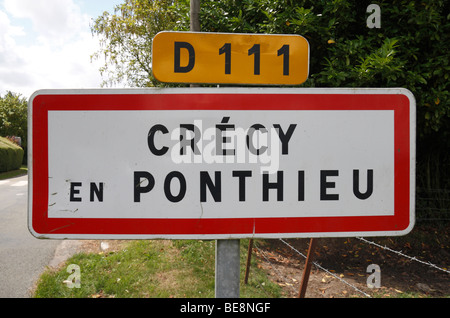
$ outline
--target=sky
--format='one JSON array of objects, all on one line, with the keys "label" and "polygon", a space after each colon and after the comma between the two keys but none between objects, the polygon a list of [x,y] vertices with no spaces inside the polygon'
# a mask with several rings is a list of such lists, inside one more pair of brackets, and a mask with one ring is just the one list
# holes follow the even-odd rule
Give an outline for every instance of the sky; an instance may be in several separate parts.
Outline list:
[{"label": "sky", "polygon": [[28,99],[34,92],[40,89],[95,88],[101,87],[102,80],[99,70],[105,60],[91,61],[90,56],[99,49],[99,38],[92,35],[90,26],[95,18],[101,15],[104,11],[113,12],[114,7],[124,0],[0,0],[0,97],[9,91],[19,94]]}]

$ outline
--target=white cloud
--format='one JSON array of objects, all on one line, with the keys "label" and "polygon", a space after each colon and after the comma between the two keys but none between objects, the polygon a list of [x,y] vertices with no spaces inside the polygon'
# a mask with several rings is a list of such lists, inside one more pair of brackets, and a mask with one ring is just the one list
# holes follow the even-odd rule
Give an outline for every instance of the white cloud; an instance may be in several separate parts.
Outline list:
[{"label": "white cloud", "polygon": [[0,11],[0,31],[1,29],[0,36],[0,63],[9,63],[13,62],[14,56],[11,51],[15,45],[15,41],[13,37],[23,35],[23,30],[18,27],[13,27],[6,13]]},{"label": "white cloud", "polygon": [[67,40],[76,35],[89,23],[89,16],[81,13],[80,7],[74,4],[72,0],[4,0],[4,6],[7,12],[15,18],[30,19],[32,22],[34,32],[38,33],[42,37],[51,39],[53,41]]},{"label": "white cloud", "polygon": [[17,53],[14,37],[23,35],[23,31],[21,28],[12,26],[10,20],[5,12],[0,11],[0,33],[0,92],[7,90],[7,87],[9,83],[16,85],[21,83],[27,80],[23,73],[14,66],[17,65],[22,65],[25,63]]},{"label": "white cloud", "polygon": [[7,90],[19,93],[28,98],[33,92],[39,89],[64,88],[84,88],[99,87],[101,82],[98,64],[91,63],[89,56],[98,50],[99,43],[98,39],[92,37],[89,26],[90,18],[87,14],[82,12],[75,0],[3,0],[3,12],[0,1],[0,93],[2,96]]}]

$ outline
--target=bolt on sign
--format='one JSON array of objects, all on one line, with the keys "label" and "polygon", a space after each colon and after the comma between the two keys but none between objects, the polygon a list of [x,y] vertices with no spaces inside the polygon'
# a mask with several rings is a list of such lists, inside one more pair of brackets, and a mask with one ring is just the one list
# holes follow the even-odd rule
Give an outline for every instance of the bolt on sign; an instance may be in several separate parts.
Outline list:
[{"label": "bolt on sign", "polygon": [[409,232],[414,225],[415,135],[415,102],[412,94],[404,89],[197,88],[177,89],[41,90],[32,95],[29,102],[29,230],[38,238],[143,239],[161,238],[172,239],[197,238],[202,239],[362,236],[402,235]]},{"label": "bolt on sign", "polygon": [[155,78],[162,82],[189,83],[207,83],[295,85],[305,82],[308,76],[309,68],[309,44],[304,37],[297,35],[230,34],[226,33],[178,32],[161,32],[154,37],[152,51],[152,67]]}]

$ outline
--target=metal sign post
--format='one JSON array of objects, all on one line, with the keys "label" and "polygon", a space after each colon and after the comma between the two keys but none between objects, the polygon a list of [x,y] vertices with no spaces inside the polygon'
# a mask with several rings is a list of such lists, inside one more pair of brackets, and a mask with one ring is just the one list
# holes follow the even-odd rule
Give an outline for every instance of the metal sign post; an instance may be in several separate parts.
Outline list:
[{"label": "metal sign post", "polygon": [[216,262],[215,271],[215,298],[239,298],[240,292],[240,240],[233,239],[235,240],[216,240],[216,253],[215,258]]},{"label": "metal sign post", "polygon": [[[215,290],[216,298],[239,298],[239,262],[240,258],[239,251],[239,240],[216,240],[215,275]],[[195,32],[200,32],[200,23],[199,18],[200,4],[200,0],[190,0],[190,31]],[[190,84],[190,87],[198,87],[198,84]]]}]

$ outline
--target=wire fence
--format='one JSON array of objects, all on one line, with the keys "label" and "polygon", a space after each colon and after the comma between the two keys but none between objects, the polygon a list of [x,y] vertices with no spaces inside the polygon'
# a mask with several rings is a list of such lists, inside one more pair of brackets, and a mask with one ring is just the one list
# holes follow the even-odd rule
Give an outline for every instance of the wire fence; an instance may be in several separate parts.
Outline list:
[{"label": "wire fence", "polygon": [[[367,297],[371,297],[370,295],[364,292],[355,286],[351,284],[337,275],[323,267],[319,264],[313,260],[312,265],[313,263],[316,267],[337,279],[344,284],[345,284],[352,288],[356,291],[362,294]],[[280,238],[280,240],[290,248],[300,255],[306,259],[306,256],[284,240]]]},{"label": "wire fence", "polygon": [[[433,222],[440,224],[450,221],[450,190],[437,188],[422,188],[418,187],[416,190],[416,204],[415,208],[416,214],[416,222]],[[411,262],[415,262],[419,264],[441,272],[445,275],[450,274],[448,267],[440,266],[429,261],[424,260],[419,257],[399,251],[385,245],[382,245],[362,237],[355,238],[368,246],[374,246],[389,254],[391,253]],[[255,244],[254,247],[265,262],[270,265],[275,272],[279,281],[284,281],[284,285],[291,289],[291,293],[295,293],[295,289],[292,283],[293,277],[285,277],[285,274],[278,270],[276,264],[271,261],[271,257],[267,255],[267,251]],[[322,271],[328,275],[333,277],[343,284],[351,288],[365,297],[371,297],[368,293],[364,291],[359,287],[346,280],[340,275],[334,274],[335,270],[326,268],[314,260],[312,263],[318,270]],[[278,239],[293,252],[306,260],[307,256],[284,239]]]},{"label": "wire fence", "polygon": [[[366,239],[362,237],[355,238],[364,243],[378,247],[387,252],[396,254],[396,255],[407,259],[410,261],[416,262],[420,264],[443,272],[450,275],[450,270],[444,267],[441,267],[428,261],[424,261],[415,256],[411,256],[399,251],[393,249],[385,245],[381,245],[372,241]],[[262,257],[274,270],[278,281],[284,281],[284,285],[291,289],[292,294],[296,292],[296,291],[292,283],[291,285],[292,278],[286,277],[282,272],[278,270],[276,265],[271,261],[271,257],[267,255],[267,252],[265,251],[256,244],[254,244],[254,247]],[[335,270],[326,268],[314,260],[312,263],[316,268],[333,277],[343,284],[344,284],[365,297],[371,298],[371,295],[361,289],[343,278],[339,275],[335,274]],[[307,256],[285,240],[283,239],[278,239],[291,250],[306,260]]]},{"label": "wire fence", "polygon": [[450,221],[450,189],[427,188],[423,188],[419,187],[416,190],[416,215],[417,221]]},{"label": "wire fence", "polygon": [[445,268],[442,268],[430,262],[425,262],[414,256],[410,256],[405,254],[400,251],[396,251],[386,246],[383,246],[371,241],[361,237],[356,238],[366,243],[376,246],[385,250],[396,254],[400,256],[419,263],[447,273],[450,274],[450,271]]}]

